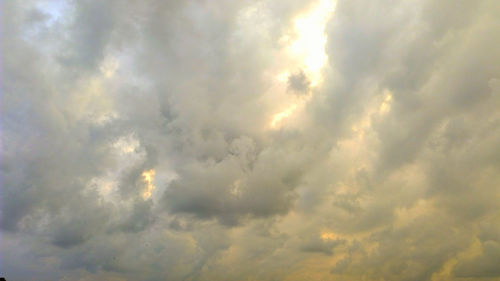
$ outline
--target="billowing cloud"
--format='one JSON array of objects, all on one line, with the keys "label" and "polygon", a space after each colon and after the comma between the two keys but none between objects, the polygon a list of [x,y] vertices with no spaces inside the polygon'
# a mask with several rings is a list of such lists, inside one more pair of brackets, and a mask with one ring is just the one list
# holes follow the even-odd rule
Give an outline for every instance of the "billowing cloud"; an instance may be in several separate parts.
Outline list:
[{"label": "billowing cloud", "polygon": [[493,0],[467,1],[346,1],[342,0],[212,1],[5,1],[2,5],[1,107],[0,274],[11,280],[287,280],[500,280],[500,51],[500,2]]}]

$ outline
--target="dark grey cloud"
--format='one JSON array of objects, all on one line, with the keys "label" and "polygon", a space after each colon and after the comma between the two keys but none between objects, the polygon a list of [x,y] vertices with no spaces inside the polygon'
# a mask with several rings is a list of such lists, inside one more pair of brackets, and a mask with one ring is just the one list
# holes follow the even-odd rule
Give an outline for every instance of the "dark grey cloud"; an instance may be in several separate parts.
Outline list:
[{"label": "dark grey cloud", "polygon": [[309,89],[310,85],[310,81],[309,80],[303,71],[296,72],[298,73],[293,74],[288,77],[288,85],[290,90],[300,93],[307,93]]}]

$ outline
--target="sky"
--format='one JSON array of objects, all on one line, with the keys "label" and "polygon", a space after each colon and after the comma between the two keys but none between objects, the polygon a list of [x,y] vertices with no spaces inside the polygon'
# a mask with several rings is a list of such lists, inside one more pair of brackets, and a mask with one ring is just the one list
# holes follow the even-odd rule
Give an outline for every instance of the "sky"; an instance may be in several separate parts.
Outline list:
[{"label": "sky", "polygon": [[371,0],[141,0],[18,0],[1,2],[0,203],[0,275],[11,281],[132,281],[361,281],[445,281],[500,280],[500,12],[500,0]]}]

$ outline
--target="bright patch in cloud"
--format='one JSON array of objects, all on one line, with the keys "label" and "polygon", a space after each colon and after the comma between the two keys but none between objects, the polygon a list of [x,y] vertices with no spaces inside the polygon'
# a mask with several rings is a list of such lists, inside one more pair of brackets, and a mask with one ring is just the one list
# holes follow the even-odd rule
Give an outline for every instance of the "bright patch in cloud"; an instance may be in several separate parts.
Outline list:
[{"label": "bright patch in cloud", "polygon": [[155,170],[153,169],[145,171],[142,174],[143,181],[145,182],[146,186],[144,191],[142,194],[142,196],[144,200],[148,199],[152,196],[152,192],[153,192],[155,188],[154,184]]},{"label": "bright patch in cloud", "polygon": [[283,111],[280,112],[274,115],[272,120],[271,125],[272,128],[276,128],[282,120],[288,117],[293,114],[295,110],[296,110],[298,105],[297,104],[293,104],[291,105]]},{"label": "bright patch in cloud", "polygon": [[332,15],[335,8],[335,3],[331,0],[320,0],[318,4],[305,14],[298,17],[294,22],[294,32],[296,36],[296,40],[292,42],[289,48],[291,55],[299,60],[310,79],[313,87],[319,84],[321,80],[321,70],[329,58],[325,52],[325,45],[327,40],[327,36],[325,33],[325,28],[326,24]]},{"label": "bright patch in cloud", "polygon": [[[335,4],[332,0],[321,0],[308,11],[295,19],[292,34],[285,36],[283,41],[287,42],[291,38],[296,38],[287,47],[287,53],[293,63],[288,69],[284,70],[277,75],[277,80],[282,83],[288,82],[289,75],[298,69],[302,69],[309,80],[311,89],[320,85],[322,78],[322,67],[326,64],[328,57],[325,51],[325,46],[327,39],[325,32],[325,28],[326,24],[334,12]],[[309,93],[307,96],[294,102],[282,111],[275,114],[271,117],[270,128],[277,129],[282,122],[296,112],[298,108],[305,104],[312,97]]]}]

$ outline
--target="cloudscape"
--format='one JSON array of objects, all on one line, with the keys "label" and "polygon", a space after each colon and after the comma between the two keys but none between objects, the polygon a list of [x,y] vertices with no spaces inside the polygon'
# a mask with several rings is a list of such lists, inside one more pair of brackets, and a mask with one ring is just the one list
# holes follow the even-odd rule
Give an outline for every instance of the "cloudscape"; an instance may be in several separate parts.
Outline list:
[{"label": "cloudscape", "polygon": [[104,0],[6,0],[1,3],[1,39],[0,274],[9,281],[135,281],[397,281],[500,280],[500,1],[494,0],[251,0]]}]

